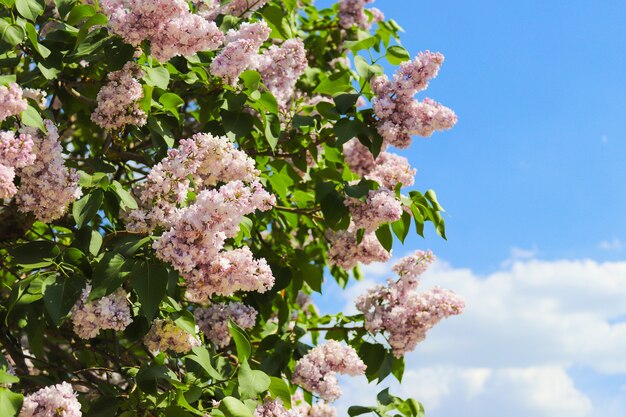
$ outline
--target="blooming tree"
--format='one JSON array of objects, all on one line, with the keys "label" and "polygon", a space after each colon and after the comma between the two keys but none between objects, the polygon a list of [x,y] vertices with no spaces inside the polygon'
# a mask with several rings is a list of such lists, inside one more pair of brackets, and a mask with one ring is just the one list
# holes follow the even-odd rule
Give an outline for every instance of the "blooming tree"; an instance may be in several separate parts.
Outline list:
[{"label": "blooming tree", "polygon": [[[433,191],[410,190],[416,171],[393,148],[409,148],[413,135],[427,136],[456,124],[455,112],[428,98],[415,98],[438,73],[444,56],[426,51],[412,59],[399,42],[399,26],[376,9],[365,6],[373,0],[341,0],[330,9],[317,9],[311,0],[53,0],[0,0],[0,409],[0,416],[47,417],[107,416],[330,417],[337,415],[331,403],[342,395],[340,375],[365,375],[369,381],[403,377],[403,355],[425,339],[427,331],[445,317],[461,313],[465,305],[454,293],[439,288],[418,292],[419,278],[435,258],[430,252],[418,252],[395,265],[396,278],[361,295],[356,301],[357,315],[322,315],[312,302],[325,280],[334,280],[342,287],[362,276],[358,265],[390,260],[391,250],[413,230],[423,236],[428,222],[445,238],[443,211]],[[397,398],[383,389],[375,407],[353,406],[348,414],[421,416],[424,410],[417,401]],[[399,66],[388,79],[380,62]]]}]

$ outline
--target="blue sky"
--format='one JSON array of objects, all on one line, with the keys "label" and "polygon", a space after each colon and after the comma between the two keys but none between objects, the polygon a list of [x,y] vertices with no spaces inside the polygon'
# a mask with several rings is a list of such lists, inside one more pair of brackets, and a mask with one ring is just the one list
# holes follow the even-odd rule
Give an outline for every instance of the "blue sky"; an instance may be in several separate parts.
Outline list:
[{"label": "blue sky", "polygon": [[[424,401],[430,417],[446,417],[456,415],[490,417],[625,416],[626,380],[626,304],[613,296],[626,294],[626,229],[626,1],[472,1],[380,0],[373,4],[405,28],[403,44],[413,55],[425,49],[442,52],[447,58],[439,75],[419,97],[430,97],[454,109],[460,118],[456,128],[427,139],[415,138],[411,148],[403,153],[418,170],[416,189],[435,189],[447,212],[448,242],[439,239],[431,229],[426,239],[410,238],[404,248],[395,248],[396,257],[418,248],[432,248],[443,261],[425,281],[451,288],[475,303],[466,316],[442,324],[407,360],[416,377],[429,377],[429,386],[415,382],[415,396]],[[510,334],[490,317],[485,305],[496,304],[503,296],[511,311],[497,310],[518,333]],[[481,348],[462,355],[444,343],[471,344]],[[335,305],[341,297],[329,286],[321,307]],[[381,281],[386,267],[369,268],[368,282]],[[489,349],[496,344],[507,348],[503,352]],[[450,355],[432,353],[436,346]],[[318,7],[333,3],[317,0]],[[479,351],[491,352],[484,359]],[[477,329],[473,338],[467,329]],[[348,309],[351,298],[344,297]]]}]

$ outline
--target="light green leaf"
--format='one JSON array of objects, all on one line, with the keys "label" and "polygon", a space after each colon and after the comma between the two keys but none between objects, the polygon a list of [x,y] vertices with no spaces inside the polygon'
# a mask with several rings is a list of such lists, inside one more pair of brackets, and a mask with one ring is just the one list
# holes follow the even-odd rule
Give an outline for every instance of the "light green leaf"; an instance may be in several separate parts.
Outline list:
[{"label": "light green leaf", "polygon": [[252,370],[247,361],[243,361],[240,366],[238,374],[239,389],[239,393],[242,399],[255,398],[260,394],[266,391],[270,386],[271,382],[270,377],[260,370]]},{"label": "light green leaf", "polygon": [[391,46],[387,49],[386,56],[387,60],[393,65],[398,65],[406,61],[410,60],[410,55],[408,51],[402,46],[395,45]]},{"label": "light green leaf", "polygon": [[227,417],[252,417],[253,415],[252,411],[242,402],[238,399],[228,396],[221,400],[219,407],[219,410]]},{"label": "light green leaf", "polygon": [[248,339],[247,335],[243,329],[242,329],[230,319],[228,326],[231,334],[235,342],[237,350],[237,354],[240,362],[244,362],[250,357],[251,353],[251,345]]},{"label": "light green leaf", "polygon": [[41,116],[37,110],[32,106],[28,105],[27,109],[20,114],[21,120],[24,125],[37,128],[44,132],[46,130]]},{"label": "light green leaf", "polygon": [[16,0],[15,4],[16,8],[21,15],[27,19],[32,20],[30,21],[35,22],[38,16],[42,15],[44,10],[44,3],[37,0]]},{"label": "light green leaf", "polygon": [[166,90],[170,79],[170,75],[167,69],[163,67],[159,67],[151,68],[147,67],[149,68],[145,68],[145,74],[143,79],[148,85]]},{"label": "light green leaf", "polygon": [[283,379],[276,377],[270,377],[271,381],[269,388],[271,395],[275,398],[280,398],[287,409],[291,409],[292,405],[291,400],[291,393],[288,385]]},{"label": "light green leaf", "polygon": [[135,200],[132,194],[123,187],[119,182],[114,180],[111,184],[115,192],[120,199],[122,204],[122,209],[126,210],[127,209],[134,210],[138,208],[137,202]]},{"label": "light green leaf", "polygon": [[12,417],[16,416],[20,410],[22,406],[23,399],[23,395],[16,393],[14,393],[7,388],[0,387],[0,416]]}]

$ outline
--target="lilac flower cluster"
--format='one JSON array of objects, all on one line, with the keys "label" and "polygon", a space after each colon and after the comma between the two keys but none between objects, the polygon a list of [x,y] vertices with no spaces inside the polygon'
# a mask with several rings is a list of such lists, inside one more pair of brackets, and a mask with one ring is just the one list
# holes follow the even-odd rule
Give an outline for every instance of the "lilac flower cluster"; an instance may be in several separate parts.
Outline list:
[{"label": "lilac flower cluster", "polygon": [[23,96],[23,92],[19,85],[10,82],[9,86],[0,86],[0,122],[5,121],[8,117],[18,115],[23,111],[27,109],[28,102]]},{"label": "lilac flower cluster", "polygon": [[378,182],[379,186],[393,190],[399,182],[404,187],[413,185],[416,170],[411,168],[406,158],[390,152],[382,151],[375,160],[370,151],[355,138],[345,144],[343,148],[345,161],[354,173],[370,180]]},{"label": "lilac flower cluster", "polygon": [[212,343],[219,347],[225,347],[231,342],[231,335],[228,326],[229,319],[236,323],[240,327],[244,329],[249,329],[255,326],[256,321],[257,311],[253,308],[239,302],[232,302],[230,303],[223,303],[213,304],[205,308],[199,308],[194,311],[194,315],[199,328]]},{"label": "lilac flower cluster", "polygon": [[167,350],[182,354],[191,351],[193,347],[200,346],[200,341],[193,335],[184,330],[168,319],[163,320],[159,319],[153,321],[152,327],[143,339],[144,343],[149,350],[154,352],[159,351],[163,352]]},{"label": "lilac flower cluster", "polygon": [[329,263],[347,270],[354,268],[360,263],[369,264],[376,262],[384,262],[390,259],[391,254],[383,248],[376,236],[372,232],[364,234],[362,241],[358,244],[357,229],[353,222],[347,230],[335,231],[331,231],[327,232],[327,237],[330,242],[330,246],[328,254]]},{"label": "lilac flower cluster", "polygon": [[20,210],[24,212],[32,212],[38,220],[47,223],[62,217],[71,203],[80,197],[82,193],[78,183],[78,176],[73,168],[68,170],[64,163],[61,146],[57,129],[51,121],[45,119],[44,123],[47,131],[43,136],[34,129],[27,129],[23,132],[33,138],[33,152],[36,157],[35,162],[16,171],[21,178],[21,184],[16,196],[16,200]]},{"label": "lilac flower cluster", "polygon": [[312,405],[308,404],[304,399],[303,393],[301,391],[297,391],[292,397],[293,410],[296,410],[300,417],[336,417],[337,411],[334,407],[323,401],[319,401]]},{"label": "lilac flower cluster", "polygon": [[193,205],[185,209],[171,229],[163,234],[154,245],[158,257],[174,266],[186,280],[187,298],[195,302],[206,303],[213,294],[230,295],[236,291],[255,291],[264,292],[273,285],[274,280],[270,267],[264,259],[255,260],[247,247],[221,252],[226,238],[234,237],[244,216],[258,210],[269,210],[275,203],[274,197],[265,191],[257,181],[248,186],[240,181],[233,181],[217,189],[201,191]]},{"label": "lilac flower cluster", "polygon": [[389,280],[386,286],[379,285],[371,289],[356,300],[356,308],[365,315],[365,326],[367,330],[373,333],[385,332],[395,356],[400,357],[414,349],[418,343],[424,340],[428,331],[443,319],[463,312],[465,306],[463,301],[452,292],[437,287],[420,293],[417,289],[419,282],[419,277],[434,260],[434,256],[429,252],[419,251],[413,255],[402,260],[393,269],[400,277],[397,281]]},{"label": "lilac flower cluster", "polygon": [[137,79],[142,77],[144,73],[132,62],[127,62],[121,70],[112,72],[108,76],[108,83],[101,88],[97,96],[97,100],[98,104],[91,117],[92,121],[101,127],[107,129],[120,129],[127,125],[144,126],[148,117],[139,105],[139,101],[143,96],[143,88]]},{"label": "lilac flower cluster", "polygon": [[167,157],[153,167],[140,194],[140,201],[146,210],[136,210],[129,215],[130,223],[127,227],[131,230],[144,232],[151,230],[158,225],[169,228],[181,212],[176,206],[185,204],[193,180],[197,193],[204,186],[213,186],[220,182],[226,182],[236,180],[251,182],[258,177],[259,171],[255,169],[254,161],[243,152],[235,148],[234,144],[225,137],[216,137],[209,134],[196,134],[192,138],[181,140],[178,148],[169,150]]},{"label": "lilac flower cluster", "polygon": [[18,417],[50,417],[54,416],[63,417],[82,417],[81,406],[71,385],[67,382],[63,382],[52,386],[45,387],[25,397]]},{"label": "lilac flower cluster", "polygon": [[380,190],[370,190],[365,202],[358,199],[349,197],[345,202],[349,210],[356,229],[365,229],[366,233],[375,232],[381,224],[393,222],[401,218],[403,211],[402,204],[397,200],[393,191],[382,188]]},{"label": "lilac flower cluster", "polygon": [[259,59],[259,50],[262,45],[269,37],[271,30],[265,21],[254,23],[243,23],[237,31],[231,29],[227,34],[225,40],[226,45],[214,59],[210,67],[210,72],[215,76],[222,78],[228,83],[232,85],[236,84],[239,76],[243,71],[257,67]]},{"label": "lilac flower cluster", "polygon": [[90,339],[96,337],[100,331],[110,329],[118,331],[123,331],[132,321],[131,313],[126,292],[120,288],[111,294],[94,301],[87,301],[92,288],[89,283],[83,291],[82,295],[73,308],[71,312],[71,316],[74,332],[80,337],[84,339]]},{"label": "lilac flower cluster", "polygon": [[380,120],[378,130],[387,144],[406,149],[411,144],[411,135],[415,134],[426,137],[430,136],[434,131],[449,129],[456,124],[457,118],[452,110],[430,99],[424,99],[421,103],[414,99],[415,94],[425,89],[428,85],[428,81],[436,76],[444,59],[442,54],[427,51],[419,54],[413,61],[403,62],[391,81],[385,75],[372,78],[371,83],[372,90],[375,94],[373,101],[373,110]]},{"label": "lilac flower cluster", "polygon": [[299,385],[305,389],[320,396],[324,400],[331,401],[340,397],[342,393],[339,387],[336,373],[355,376],[364,374],[366,367],[353,348],[349,346],[344,346],[335,340],[331,340],[312,349],[302,358],[296,363],[292,379],[292,382]]},{"label": "lilac flower cluster", "polygon": [[282,403],[278,400],[265,400],[262,404],[258,405],[254,412],[253,417],[303,417],[296,409],[287,410]]},{"label": "lilac flower cluster", "polygon": [[369,12],[373,15],[371,20],[365,12],[365,5],[375,2],[373,0],[341,0],[339,3],[339,25],[346,30],[356,25],[358,27],[366,30],[370,28],[372,24],[384,20],[384,15],[379,9],[375,8],[370,9]]},{"label": "lilac flower cluster", "polygon": [[134,46],[139,46],[143,40],[149,40],[151,53],[157,60],[164,62],[178,55],[188,56],[200,51],[209,51],[217,49],[223,43],[223,35],[215,23],[191,12],[186,1],[182,0],[103,0],[100,5],[109,20],[108,25],[112,32],[120,36],[128,43]]},{"label": "lilac flower cluster", "polygon": [[224,4],[221,4],[220,0],[194,0],[198,13],[209,20],[214,20],[219,15],[231,15],[244,18],[249,17],[252,13],[265,5],[270,0],[233,0]]},{"label": "lilac flower cluster", "polygon": [[35,160],[35,156],[33,152],[34,143],[32,138],[29,134],[23,133],[17,135],[11,131],[0,131],[0,199],[12,198],[17,193],[17,189],[14,183],[14,178],[16,174],[16,170],[33,164]]},{"label": "lilac flower cluster", "polygon": [[264,84],[274,96],[281,107],[285,107],[292,98],[295,90],[295,85],[299,77],[303,74],[307,67],[308,63],[303,42],[299,39],[289,39],[279,46],[273,45],[265,51],[259,60],[258,70],[261,75]]},{"label": "lilac flower cluster", "polygon": [[23,98],[29,98],[35,101],[41,110],[45,110],[47,107],[47,94],[44,90],[29,88],[25,88],[23,91]]}]

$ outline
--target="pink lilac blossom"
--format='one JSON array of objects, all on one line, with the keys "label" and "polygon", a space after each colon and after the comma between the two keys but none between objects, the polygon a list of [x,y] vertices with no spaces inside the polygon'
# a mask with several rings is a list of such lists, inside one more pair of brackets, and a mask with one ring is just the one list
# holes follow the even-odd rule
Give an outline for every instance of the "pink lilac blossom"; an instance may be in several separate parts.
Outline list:
[{"label": "pink lilac blossom", "polygon": [[349,346],[343,346],[338,341],[331,340],[312,349],[302,358],[296,363],[292,378],[292,382],[299,385],[305,389],[320,396],[323,400],[332,401],[340,397],[342,393],[337,380],[336,374],[346,374],[351,376],[364,375],[366,367],[353,348]]},{"label": "pink lilac blossom", "polygon": [[222,78],[229,84],[236,85],[239,76],[243,71],[257,67],[259,59],[259,50],[262,45],[269,37],[271,30],[265,21],[254,23],[243,23],[237,31],[231,29],[227,34],[225,40],[226,45],[214,59],[210,66],[210,71],[212,75]]},{"label": "pink lilac blossom", "polygon": [[81,406],[71,385],[65,381],[61,383],[43,388],[25,397],[18,417],[82,417]]},{"label": "pink lilac blossom", "polygon": [[257,210],[268,211],[275,203],[275,198],[264,190],[260,183],[254,182],[248,186],[240,181],[232,181],[217,189],[201,191],[193,205],[183,210],[171,229],[164,233],[154,245],[158,257],[169,263],[181,273],[185,279],[187,288],[187,297],[192,301],[204,303],[214,294],[229,295],[236,291],[258,291],[263,292],[273,285],[274,280],[271,270],[264,259],[255,260],[247,247],[221,253],[226,238],[234,237],[244,216]]},{"label": "pink lilac blossom", "polygon": [[384,16],[380,10],[375,8],[369,10],[372,14],[372,18],[371,22],[365,11],[365,5],[375,2],[372,0],[341,0],[339,3],[339,25],[345,29],[349,29],[355,25],[358,27],[366,30],[370,28],[372,24],[383,20]]},{"label": "pink lilac blossom", "polygon": [[68,169],[64,163],[61,146],[57,129],[50,120],[43,121],[47,132],[43,137],[33,129],[27,129],[24,133],[31,136],[34,142],[33,149],[36,158],[33,164],[20,168],[16,173],[21,177],[21,184],[16,196],[16,201],[21,212],[32,212],[38,220],[47,223],[62,217],[71,203],[80,197],[82,193],[78,183],[79,177],[74,169]]},{"label": "pink lilac blossom", "polygon": [[399,182],[404,187],[413,185],[416,170],[412,169],[407,159],[396,154],[384,151],[375,159],[369,150],[356,139],[354,139],[344,144],[343,148],[344,152],[344,157],[350,168],[356,174],[379,183],[383,188],[394,189]]},{"label": "pink lilac blossom", "polygon": [[233,0],[225,4],[220,4],[220,0],[193,0],[199,14],[209,20],[214,20],[219,15],[231,15],[244,18],[250,17],[252,13],[265,5],[270,0]]},{"label": "pink lilac blossom", "polygon": [[127,62],[121,70],[112,72],[108,76],[108,82],[100,90],[97,96],[97,100],[98,104],[91,116],[92,121],[105,129],[120,129],[127,125],[144,126],[147,120],[147,115],[140,107],[139,102],[143,97],[143,88],[137,79],[142,77],[144,73],[137,65],[132,62]]},{"label": "pink lilac blossom", "polygon": [[27,109],[28,102],[23,96],[23,90],[15,83],[11,83],[7,86],[0,86],[0,123],[9,117],[18,115],[22,112]]},{"label": "pink lilac blossom", "polygon": [[253,417],[304,417],[298,413],[296,409],[287,410],[279,400],[265,400],[262,404],[258,405],[254,412]]},{"label": "pink lilac blossom", "polygon": [[145,232],[151,230],[157,225],[170,227],[181,211],[176,207],[186,202],[192,178],[197,192],[204,186],[213,186],[220,182],[227,182],[235,180],[251,182],[258,178],[259,172],[255,167],[254,160],[250,158],[242,151],[238,150],[228,138],[209,134],[197,134],[189,139],[184,139],[180,141],[178,148],[169,150],[167,157],[153,167],[140,193],[140,203],[149,210],[135,210],[129,214],[129,230]]},{"label": "pink lilac blossom", "polygon": [[100,3],[103,10],[109,20],[108,25],[112,32],[120,36],[128,43],[134,46],[139,46],[143,40],[149,40],[151,53],[157,60],[164,62],[178,55],[189,56],[199,51],[211,51],[216,49],[223,43],[223,35],[215,23],[191,12],[186,1],[182,0],[105,0]]},{"label": "pink lilac blossom", "polygon": [[111,294],[94,301],[87,301],[92,287],[88,284],[84,290],[81,297],[73,308],[71,314],[74,332],[83,339],[90,339],[96,337],[100,331],[110,329],[118,331],[123,331],[132,321],[131,311],[126,292],[120,288]]},{"label": "pink lilac blossom", "polygon": [[396,221],[401,218],[403,211],[401,202],[396,199],[394,192],[383,188],[375,191],[370,190],[365,202],[355,198],[349,197],[345,200],[345,204],[350,213],[356,229],[365,229],[366,233],[375,232],[380,225]]},{"label": "pink lilac blossom", "polygon": [[304,399],[303,393],[301,391],[297,391],[291,398],[293,406],[292,409],[296,411],[300,417],[336,417],[337,411],[334,407],[323,401],[319,401],[312,405],[308,404]]},{"label": "pink lilac blossom", "polygon": [[239,302],[212,304],[205,308],[199,308],[194,311],[194,315],[199,328],[212,343],[221,348],[227,346],[231,340],[231,335],[228,326],[229,319],[236,323],[240,327],[244,329],[249,329],[255,326],[256,321],[257,311],[251,307]]},{"label": "pink lilac blossom", "polygon": [[403,62],[391,81],[385,76],[374,77],[371,81],[371,88],[375,95],[372,102],[374,111],[379,119],[378,130],[386,143],[401,148],[407,148],[410,144],[412,135],[416,134],[421,136],[428,137],[436,130],[444,130],[453,127],[457,120],[456,116],[452,110],[430,99],[424,99],[421,103],[414,99],[414,95],[428,87],[428,82],[436,76],[444,59],[442,54],[427,51],[419,54],[413,61]]},{"label": "pink lilac blossom", "polygon": [[386,286],[379,285],[369,290],[365,295],[361,295],[356,301],[356,308],[364,314],[366,329],[374,334],[384,332],[395,356],[400,357],[415,349],[416,345],[425,339],[427,332],[443,319],[463,312],[465,304],[455,293],[437,287],[423,292],[417,292],[420,276],[435,259],[431,252],[419,252],[401,260],[393,269],[401,276],[397,281],[389,280]]},{"label": "pink lilac blossom", "polygon": [[45,110],[47,107],[47,93],[44,91],[39,89],[25,88],[23,91],[23,98],[29,98],[35,101],[41,110]]},{"label": "pink lilac blossom", "polygon": [[274,45],[267,49],[259,59],[258,69],[264,84],[277,100],[282,107],[285,107],[294,96],[295,86],[298,79],[304,72],[308,65],[305,51],[304,44],[300,39],[288,39],[280,46]]},{"label": "pink lilac blossom", "polygon": [[347,270],[354,268],[360,263],[369,264],[376,262],[384,262],[390,259],[391,253],[385,250],[380,243],[374,233],[365,233],[361,242],[358,243],[356,227],[352,224],[347,230],[337,231],[330,231],[326,234],[330,242],[328,254],[329,263]]},{"label": "pink lilac blossom", "polygon": [[15,171],[12,167],[8,167],[0,163],[0,199],[6,199],[11,198],[17,193],[17,189],[14,183]]},{"label": "pink lilac blossom", "polygon": [[15,170],[33,164],[35,160],[35,156],[33,153],[33,139],[29,134],[23,133],[17,135],[11,131],[0,131],[0,199],[5,199],[12,198],[17,192],[17,188],[14,183],[14,179],[16,174]]},{"label": "pink lilac blossom", "polygon": [[161,320],[154,320],[150,330],[143,339],[144,343],[149,350],[154,352],[159,351],[163,352],[168,350],[173,352],[182,354],[191,351],[193,347],[200,346],[200,341],[194,336],[178,326],[169,319]]}]

